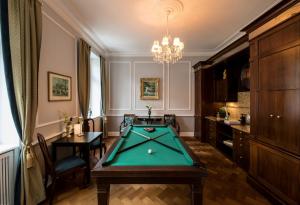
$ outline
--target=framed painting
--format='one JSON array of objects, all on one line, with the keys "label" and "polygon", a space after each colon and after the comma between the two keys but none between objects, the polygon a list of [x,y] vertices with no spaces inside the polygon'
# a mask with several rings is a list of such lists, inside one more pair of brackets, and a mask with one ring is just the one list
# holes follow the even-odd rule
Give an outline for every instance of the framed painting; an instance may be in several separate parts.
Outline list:
[{"label": "framed painting", "polygon": [[160,89],[159,80],[160,82],[159,78],[141,78],[140,82],[141,88],[140,87],[141,92],[141,96],[140,96],[142,100],[158,100],[159,98],[159,91]]},{"label": "framed painting", "polygon": [[71,80],[72,80],[70,76],[62,75],[57,73],[49,72],[48,73],[48,101],[71,101],[72,97],[72,85]]}]

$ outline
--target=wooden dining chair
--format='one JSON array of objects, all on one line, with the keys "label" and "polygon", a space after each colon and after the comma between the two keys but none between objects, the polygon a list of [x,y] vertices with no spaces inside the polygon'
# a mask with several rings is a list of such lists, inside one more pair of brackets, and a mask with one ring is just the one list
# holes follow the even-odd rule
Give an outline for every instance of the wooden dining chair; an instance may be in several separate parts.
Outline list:
[{"label": "wooden dining chair", "polygon": [[44,160],[45,170],[45,184],[44,182],[45,189],[48,193],[47,189],[48,187],[48,182],[49,176],[51,179],[51,184],[49,185],[49,189],[50,193],[46,195],[49,195],[49,204],[51,205],[52,203],[55,192],[55,187],[58,179],[66,176],[69,175],[73,174],[73,176],[80,171],[84,172],[83,182],[83,186],[86,182],[87,178],[87,172],[90,170],[87,170],[86,162],[82,159],[76,156],[72,156],[59,160],[56,162],[53,161],[48,150],[48,149],[44,136],[38,132],[37,136]]},{"label": "wooden dining chair", "polygon": [[176,115],[174,114],[165,114],[164,117],[164,124],[171,125],[173,128],[174,126],[174,128],[179,135],[180,133],[180,126],[179,124],[176,120]]},{"label": "wooden dining chair", "polygon": [[128,126],[132,125],[136,123],[137,119],[135,114],[124,114],[123,120],[120,125],[120,134],[122,134]]},{"label": "wooden dining chair", "polygon": [[[94,157],[96,153],[96,149],[102,150],[100,149],[102,146],[103,153],[100,152],[100,158],[102,158],[102,156],[105,152],[106,153],[107,148],[105,143],[100,141],[102,140],[99,137],[99,139],[94,141],[90,146],[90,149],[93,150]],[[95,130],[95,124],[94,119],[88,118],[89,119],[84,119],[83,124],[83,132],[90,132],[90,131],[94,132]]]}]

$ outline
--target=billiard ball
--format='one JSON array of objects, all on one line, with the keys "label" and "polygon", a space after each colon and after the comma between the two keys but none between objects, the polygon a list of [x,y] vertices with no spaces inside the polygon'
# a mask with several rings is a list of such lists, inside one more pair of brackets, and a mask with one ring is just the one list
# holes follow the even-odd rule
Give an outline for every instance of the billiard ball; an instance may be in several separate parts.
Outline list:
[{"label": "billiard ball", "polygon": [[148,149],[148,154],[152,154],[152,149]]}]

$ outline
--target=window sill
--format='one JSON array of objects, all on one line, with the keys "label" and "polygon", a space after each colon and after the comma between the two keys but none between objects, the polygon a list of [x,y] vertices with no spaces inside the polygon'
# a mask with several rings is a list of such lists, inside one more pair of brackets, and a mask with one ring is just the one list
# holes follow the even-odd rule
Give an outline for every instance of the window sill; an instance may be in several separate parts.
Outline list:
[{"label": "window sill", "polygon": [[19,147],[18,145],[11,145],[1,144],[0,147],[0,154],[2,154],[10,151],[15,149]]}]

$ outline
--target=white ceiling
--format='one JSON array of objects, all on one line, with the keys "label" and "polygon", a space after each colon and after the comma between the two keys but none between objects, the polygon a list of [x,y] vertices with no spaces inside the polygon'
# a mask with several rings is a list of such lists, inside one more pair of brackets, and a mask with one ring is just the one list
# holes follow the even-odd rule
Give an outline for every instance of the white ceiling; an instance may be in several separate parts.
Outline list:
[{"label": "white ceiling", "polygon": [[[149,54],[154,39],[160,40],[165,32],[165,17],[157,8],[157,0],[47,0],[53,5],[60,6],[63,12],[70,15],[79,22],[99,46],[104,48],[108,55],[140,55]],[[181,0],[184,8],[182,12],[169,21],[170,35],[177,36],[185,43],[185,54],[190,55],[198,55],[209,56],[223,48],[244,34],[239,33],[242,28],[279,2],[281,0]]]}]

